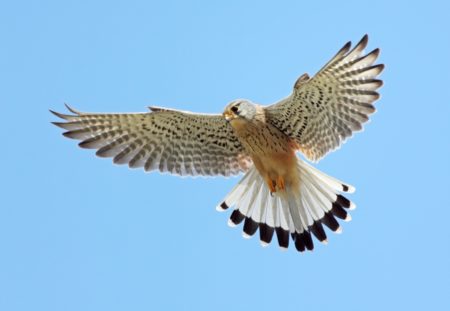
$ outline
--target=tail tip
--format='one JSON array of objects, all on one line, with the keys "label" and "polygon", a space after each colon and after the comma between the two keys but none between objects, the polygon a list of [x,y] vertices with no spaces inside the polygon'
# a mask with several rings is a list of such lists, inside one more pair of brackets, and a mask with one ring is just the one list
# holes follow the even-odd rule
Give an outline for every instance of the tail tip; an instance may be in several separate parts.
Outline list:
[{"label": "tail tip", "polygon": [[253,237],[245,232],[242,232],[242,234],[243,238],[247,239],[251,239],[249,238]]},{"label": "tail tip", "polygon": [[269,243],[266,242],[262,240],[260,240],[260,243],[263,248],[267,248],[265,247],[269,246]]},{"label": "tail tip", "polygon": [[229,207],[224,200],[221,204],[216,207],[216,210],[220,212],[222,212],[228,209]]},{"label": "tail tip", "polygon": [[235,227],[238,225],[236,224],[230,219],[228,219],[228,223],[227,223],[229,227]]},{"label": "tail tip", "polygon": [[342,184],[342,191],[348,193],[354,193],[355,191],[355,187],[352,186],[347,184]]}]

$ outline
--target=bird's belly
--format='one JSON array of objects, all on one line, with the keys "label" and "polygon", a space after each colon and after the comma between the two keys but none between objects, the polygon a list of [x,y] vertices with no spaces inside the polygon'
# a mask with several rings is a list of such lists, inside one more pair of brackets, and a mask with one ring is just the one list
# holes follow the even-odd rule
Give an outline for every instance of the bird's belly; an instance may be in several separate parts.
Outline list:
[{"label": "bird's belly", "polygon": [[235,128],[238,137],[252,159],[256,168],[268,184],[272,181],[283,180],[286,185],[296,186],[299,179],[297,165],[297,157],[295,153],[296,147],[291,139],[277,129],[266,125],[259,127],[249,127]]},{"label": "bird's belly", "polygon": [[289,185],[295,187],[298,185],[299,179],[297,165],[297,158],[294,152],[290,152],[288,153],[279,153],[269,154],[261,156],[256,155],[252,155],[253,163],[254,161],[255,166],[261,175],[267,180],[275,181],[282,179],[286,185]]}]

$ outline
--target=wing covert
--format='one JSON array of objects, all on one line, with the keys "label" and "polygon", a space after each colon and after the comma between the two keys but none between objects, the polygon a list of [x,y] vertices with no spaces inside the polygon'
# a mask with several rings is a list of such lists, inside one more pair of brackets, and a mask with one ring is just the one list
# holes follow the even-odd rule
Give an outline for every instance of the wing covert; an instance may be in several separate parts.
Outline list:
[{"label": "wing covert", "polygon": [[52,123],[67,130],[63,135],[70,138],[80,140],[79,147],[97,150],[96,155],[103,157],[112,157],[115,164],[127,164],[132,168],[142,167],[147,171],[156,170],[181,175],[201,175],[206,176],[221,175],[225,176],[234,175],[247,170],[252,162],[235,136],[231,127],[220,115],[197,114],[162,108],[150,107],[153,112],[141,113],[110,114],[96,113],[85,113],[66,107],[74,114],[70,115],[50,111],[65,121]]}]

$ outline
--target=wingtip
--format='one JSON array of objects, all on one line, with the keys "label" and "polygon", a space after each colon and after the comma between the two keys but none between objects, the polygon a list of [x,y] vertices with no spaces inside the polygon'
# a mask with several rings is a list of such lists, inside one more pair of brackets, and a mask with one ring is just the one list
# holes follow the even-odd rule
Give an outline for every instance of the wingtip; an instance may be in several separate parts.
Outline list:
[{"label": "wingtip", "polygon": [[369,39],[368,34],[364,34],[363,36],[355,46],[356,47],[361,47],[361,49],[363,49],[367,46],[368,42]]},{"label": "wingtip", "polygon": [[63,132],[62,135],[67,138],[73,139],[77,139],[75,135],[74,137],[74,132],[72,131],[65,131],[67,132]]},{"label": "wingtip", "polygon": [[68,111],[74,114],[74,115],[65,114],[57,112],[53,110],[49,109],[49,113],[50,112],[61,119],[68,120],[74,117],[75,116],[82,115],[83,113],[71,107],[66,103],[64,103],[65,106]]},{"label": "wingtip", "polygon": [[69,120],[72,116],[70,115],[64,114],[54,111],[50,109],[48,110],[54,115],[60,118],[65,120]]},{"label": "wingtip", "polygon": [[381,51],[380,48],[375,48],[374,50],[369,53],[370,54],[374,54],[377,59]]},{"label": "wingtip", "polygon": [[368,36],[366,33],[355,46],[353,50],[354,51],[361,51],[365,49],[368,43]]},{"label": "wingtip", "polygon": [[83,113],[73,108],[66,103],[64,103],[65,106],[67,110],[68,110],[73,113],[77,115],[81,115]]},{"label": "wingtip", "polygon": [[341,49],[341,51],[345,53],[349,51],[352,45],[352,43],[353,42],[349,41],[348,42],[347,41]]},{"label": "wingtip", "polygon": [[52,122],[50,123],[60,128],[65,129],[66,129],[65,127],[66,123],[64,122]]},{"label": "wingtip", "polygon": [[365,42],[367,45],[369,38],[369,37],[367,33],[365,34],[364,35],[360,41],[361,42]]},{"label": "wingtip", "polygon": [[58,117],[59,117],[59,113],[56,112],[56,111],[49,109],[49,112]]}]

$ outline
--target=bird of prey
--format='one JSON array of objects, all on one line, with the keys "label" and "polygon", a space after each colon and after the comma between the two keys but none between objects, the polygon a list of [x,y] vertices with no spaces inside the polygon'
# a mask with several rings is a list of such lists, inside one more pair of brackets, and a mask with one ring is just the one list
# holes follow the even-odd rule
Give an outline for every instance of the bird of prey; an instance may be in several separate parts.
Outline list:
[{"label": "bird of prey", "polygon": [[150,112],[138,113],[90,113],[80,112],[67,106],[71,114],[53,113],[64,121],[53,123],[67,131],[62,134],[70,138],[80,140],[79,147],[97,150],[96,155],[102,157],[112,157],[115,164],[127,164],[131,168],[143,167],[147,171],[157,170],[179,175],[228,176],[244,173],[242,179],[217,207],[220,212],[233,207],[228,223],[233,227],[243,222],[243,237],[251,237],[258,229],[262,246],[268,245],[275,234],[280,248],[287,248],[291,238],[297,250],[301,252],[314,249],[312,236],[326,244],[327,238],[323,225],[338,234],[342,230],[336,218],[346,221],[350,220],[349,210],[356,206],[342,194],[354,192],[354,187],[329,176],[308,164],[297,155],[301,152],[307,160],[315,162],[337,148],[356,131],[361,130],[363,125],[375,111],[373,104],[379,97],[377,90],[383,84],[377,77],[385,66],[381,64],[374,64],[379,54],[379,49],[363,54],[369,38],[366,34],[352,49],[351,42],[346,43],[328,63],[311,78],[305,73],[295,82],[292,93],[287,97],[270,106],[263,106],[244,99],[234,100],[227,105],[222,114],[201,114],[158,107],[149,107]]}]

